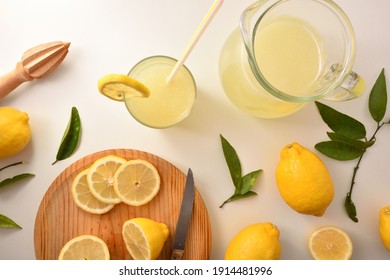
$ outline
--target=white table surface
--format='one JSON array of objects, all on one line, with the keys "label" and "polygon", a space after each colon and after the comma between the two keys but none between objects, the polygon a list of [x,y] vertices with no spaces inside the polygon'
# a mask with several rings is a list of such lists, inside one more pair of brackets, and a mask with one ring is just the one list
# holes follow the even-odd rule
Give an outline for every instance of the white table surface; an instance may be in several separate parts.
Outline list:
[{"label": "white table surface", "polygon": [[[314,150],[315,143],[326,139],[327,128],[313,104],[309,104],[296,114],[281,119],[267,120],[254,118],[236,108],[225,96],[218,77],[218,56],[223,43],[232,30],[237,27],[241,13],[253,0],[226,0],[221,9],[186,62],[197,82],[198,96],[191,115],[178,126],[160,131],[142,126],[131,117],[123,104],[108,100],[98,93],[96,83],[101,76],[110,73],[126,73],[139,60],[150,55],[161,54],[178,57],[213,1],[209,0],[168,0],[164,1],[146,0],[94,0],[28,1],[0,0],[0,73],[6,73],[12,69],[25,50],[42,43],[59,40],[72,42],[64,63],[48,78],[23,85],[6,98],[0,101],[0,106],[12,106],[29,113],[32,130],[32,141],[24,151],[12,157],[0,160],[0,167],[22,160],[29,164],[9,169],[0,174],[1,178],[24,172],[34,172],[37,177],[0,190],[0,213],[13,219],[22,226],[22,230],[0,229],[0,259],[35,259],[33,237],[36,212],[46,191],[55,178],[67,167],[78,159],[95,152],[107,149],[126,148],[147,151],[167,160],[185,172],[190,166],[194,173],[196,184],[208,208],[212,229],[211,259],[222,259],[229,241],[242,228],[252,223],[270,221],[279,227],[282,248],[281,259],[311,259],[307,246],[308,235],[317,227],[330,224],[342,227],[350,234],[354,245],[353,259],[388,259],[390,255],[381,244],[378,232],[379,208],[390,204],[390,143],[390,127],[383,128],[377,138],[377,142],[364,158],[357,176],[353,198],[357,207],[359,223],[353,223],[345,214],[343,203],[349,187],[353,167],[357,161],[339,162],[326,157]],[[368,89],[363,97],[353,101],[327,104],[358,119],[366,125],[369,136],[376,127],[368,112],[368,94],[382,67],[390,72],[390,34],[387,28],[390,24],[390,1],[336,0],[348,15],[355,29],[357,40],[357,53],[354,70],[366,78]],[[295,140],[317,153],[323,160],[331,173],[335,186],[334,200],[322,218],[298,214],[285,204],[277,190],[274,175],[281,148]],[[260,168],[264,170],[254,189],[259,195],[231,203],[220,209],[219,205],[233,193],[233,187],[221,148],[219,133],[226,137],[236,149],[241,160],[244,173]],[[52,166],[72,106],[77,106],[81,117],[83,132],[79,148],[73,156]]]}]

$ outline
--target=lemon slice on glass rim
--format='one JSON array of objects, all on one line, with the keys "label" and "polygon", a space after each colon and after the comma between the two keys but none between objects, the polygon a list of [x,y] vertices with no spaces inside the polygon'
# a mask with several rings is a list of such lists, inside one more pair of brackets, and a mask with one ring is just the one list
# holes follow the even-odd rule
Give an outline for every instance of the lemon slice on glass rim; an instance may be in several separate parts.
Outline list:
[{"label": "lemon slice on glass rim", "polygon": [[98,89],[100,93],[113,100],[118,101],[123,101],[125,95],[135,97],[149,97],[151,91],[144,84],[139,81],[128,76],[123,74],[109,74],[104,76],[98,80]]}]

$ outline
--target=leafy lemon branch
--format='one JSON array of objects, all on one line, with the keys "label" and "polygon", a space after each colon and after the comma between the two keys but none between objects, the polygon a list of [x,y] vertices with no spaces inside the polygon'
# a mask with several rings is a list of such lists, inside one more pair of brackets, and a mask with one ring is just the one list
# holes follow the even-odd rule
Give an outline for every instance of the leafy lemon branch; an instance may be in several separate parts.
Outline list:
[{"label": "leafy lemon branch", "polygon": [[318,143],[314,146],[318,151],[331,158],[342,161],[358,159],[356,166],[354,168],[349,190],[346,196],[344,206],[349,218],[355,222],[358,222],[356,207],[352,199],[352,193],[354,189],[356,176],[363,158],[368,148],[372,147],[375,143],[377,134],[382,127],[386,124],[390,124],[390,120],[383,121],[386,112],[387,104],[387,95],[386,80],[383,68],[371,91],[369,97],[369,111],[373,119],[377,125],[373,135],[367,139],[365,126],[357,120],[351,117],[337,111],[328,106],[316,101],[316,105],[324,121],[332,131],[327,133],[330,140]]}]

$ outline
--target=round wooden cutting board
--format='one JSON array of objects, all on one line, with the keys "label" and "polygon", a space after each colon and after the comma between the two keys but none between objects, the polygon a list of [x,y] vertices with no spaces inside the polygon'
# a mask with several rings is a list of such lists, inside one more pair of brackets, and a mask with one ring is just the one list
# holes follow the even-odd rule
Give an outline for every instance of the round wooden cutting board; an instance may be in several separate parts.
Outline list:
[{"label": "round wooden cutting board", "polygon": [[[136,217],[146,217],[166,224],[170,232],[169,236],[160,255],[159,259],[170,259],[172,245],[185,185],[186,175],[169,162],[155,155],[141,151],[125,149],[117,149],[98,152],[87,156],[77,161],[64,170],[53,182],[48,189],[42,200],[37,213],[34,231],[34,242],[36,258],[40,260],[58,259],[59,252],[66,242],[76,236],[84,234],[91,234],[102,238],[108,245],[111,259],[131,259],[122,238],[122,226],[124,221]],[[156,197],[146,205],[137,207],[129,206],[123,203],[118,204],[107,213],[101,215],[88,213],[76,206],[73,201],[70,189],[73,181],[77,174],[88,167],[97,159],[108,155],[116,155],[128,159],[142,159],[150,162],[158,169],[161,179],[160,190]],[[192,260],[204,260],[209,258],[211,245],[211,227],[207,209],[202,198],[197,189],[195,191],[194,206],[186,241],[185,251],[183,259]]]}]

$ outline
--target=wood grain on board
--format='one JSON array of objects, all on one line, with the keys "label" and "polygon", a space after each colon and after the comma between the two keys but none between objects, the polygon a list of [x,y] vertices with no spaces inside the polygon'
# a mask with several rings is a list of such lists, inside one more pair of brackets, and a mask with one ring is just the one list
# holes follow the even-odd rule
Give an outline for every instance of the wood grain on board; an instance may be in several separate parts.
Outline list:
[{"label": "wood grain on board", "polygon": [[[91,234],[102,238],[108,245],[111,259],[131,259],[122,237],[122,226],[124,221],[136,217],[146,217],[166,224],[170,232],[169,236],[160,255],[159,259],[170,259],[171,249],[184,190],[186,175],[176,167],[167,161],[155,155],[142,151],[126,149],[113,149],[99,152],[89,155],[75,162],[63,171],[53,182],[48,189],[42,200],[37,213],[34,231],[34,242],[36,259],[57,259],[61,249],[68,240],[81,234]],[[143,159],[152,163],[157,169],[161,178],[160,191],[152,201],[143,206],[135,207],[120,203],[107,213],[101,215],[88,213],[76,206],[73,201],[70,189],[73,181],[77,174],[89,166],[97,159],[108,155],[116,155],[128,159]],[[211,246],[211,227],[207,209],[200,194],[196,188],[195,193],[194,206],[187,238],[183,259],[201,260],[209,258]],[[196,173],[194,176],[196,185]]]}]

